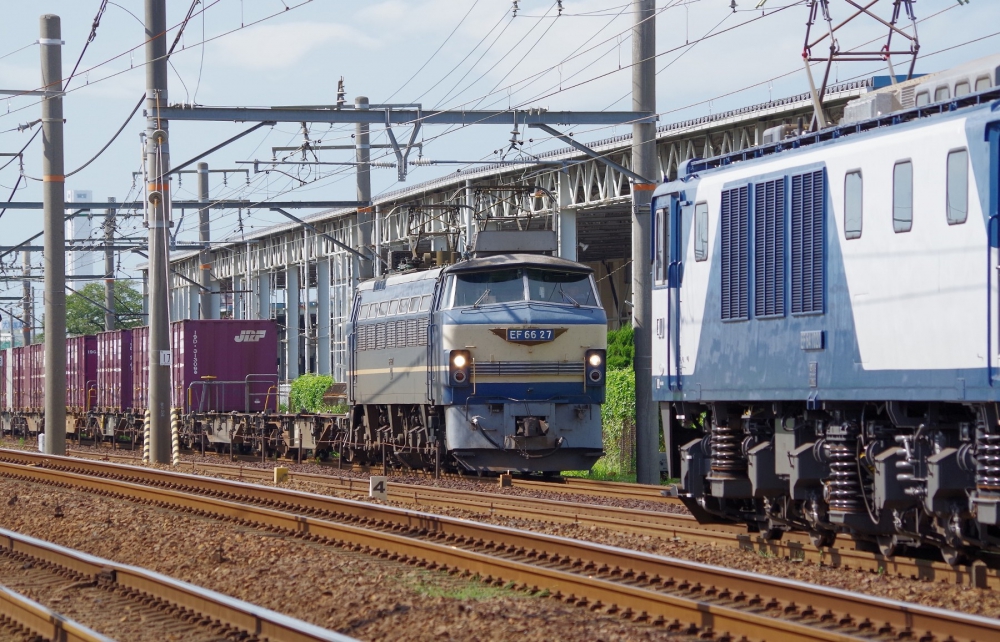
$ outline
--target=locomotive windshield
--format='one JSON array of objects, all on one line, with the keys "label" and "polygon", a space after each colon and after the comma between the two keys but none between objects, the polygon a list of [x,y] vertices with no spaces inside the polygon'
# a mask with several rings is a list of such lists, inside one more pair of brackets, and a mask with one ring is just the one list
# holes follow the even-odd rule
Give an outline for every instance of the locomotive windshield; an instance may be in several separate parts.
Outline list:
[{"label": "locomotive windshield", "polygon": [[584,273],[537,269],[505,269],[489,271],[462,273],[452,276],[446,291],[445,301],[453,297],[450,307],[477,307],[481,305],[523,301],[527,300],[579,306],[599,306],[591,274]]}]

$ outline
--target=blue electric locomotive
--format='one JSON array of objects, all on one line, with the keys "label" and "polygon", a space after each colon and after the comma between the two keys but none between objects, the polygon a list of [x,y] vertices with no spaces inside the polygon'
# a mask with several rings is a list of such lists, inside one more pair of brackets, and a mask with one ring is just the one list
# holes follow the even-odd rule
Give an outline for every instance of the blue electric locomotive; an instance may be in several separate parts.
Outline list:
[{"label": "blue electric locomotive", "polygon": [[786,134],[786,127],[767,131],[763,146],[710,159],[687,161],[676,180],[660,186],[654,194],[654,397],[688,439],[682,450],[683,499],[701,521],[741,521],[773,538],[790,529],[807,530],[817,545],[830,545],[838,533],[879,544],[886,555],[910,547],[937,546],[951,563],[1000,546],[1000,354],[1000,277],[998,187],[1000,172],[1000,60],[1000,55],[871,93],[848,105],[843,122],[818,132]]}]

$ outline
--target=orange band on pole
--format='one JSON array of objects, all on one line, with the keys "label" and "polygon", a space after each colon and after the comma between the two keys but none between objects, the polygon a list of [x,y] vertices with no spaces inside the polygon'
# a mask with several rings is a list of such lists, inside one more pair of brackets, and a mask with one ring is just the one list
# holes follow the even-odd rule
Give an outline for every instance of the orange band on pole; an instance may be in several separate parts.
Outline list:
[{"label": "orange band on pole", "polygon": [[149,183],[147,187],[149,191],[164,191],[169,189],[169,183],[157,184],[159,183]]},{"label": "orange band on pole", "polygon": [[373,207],[360,207],[357,209],[358,213],[369,213],[373,211]]},{"label": "orange band on pole", "polygon": [[649,183],[636,183],[631,187],[635,191],[652,191],[656,189],[657,185]]},{"label": "orange band on pole", "polygon": [[43,175],[42,180],[44,182],[56,182],[65,183],[65,177],[61,175]]}]

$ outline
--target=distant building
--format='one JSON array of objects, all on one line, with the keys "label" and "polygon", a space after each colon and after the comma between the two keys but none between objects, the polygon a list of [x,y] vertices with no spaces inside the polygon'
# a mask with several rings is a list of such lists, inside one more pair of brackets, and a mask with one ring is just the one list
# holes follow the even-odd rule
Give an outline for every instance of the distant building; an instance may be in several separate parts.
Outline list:
[{"label": "distant building", "polygon": [[[103,261],[103,257],[95,252],[72,252],[67,254],[66,271],[67,276],[75,275],[92,274],[97,273],[97,261]],[[76,215],[66,221],[65,235],[67,242],[71,240],[80,241],[91,239],[94,228],[91,211],[87,210]],[[72,207],[73,203],[93,202],[93,193],[89,190],[67,190],[65,201],[67,205],[66,215],[72,214],[78,210]],[[86,283],[81,281],[80,286]]]}]

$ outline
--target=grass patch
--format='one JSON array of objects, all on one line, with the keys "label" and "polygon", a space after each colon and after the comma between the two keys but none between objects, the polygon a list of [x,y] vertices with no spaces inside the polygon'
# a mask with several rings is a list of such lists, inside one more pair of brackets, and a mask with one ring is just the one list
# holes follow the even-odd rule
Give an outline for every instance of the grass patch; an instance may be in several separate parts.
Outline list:
[{"label": "grass patch", "polygon": [[428,571],[420,571],[412,577],[406,578],[406,584],[409,589],[420,595],[430,597],[469,601],[480,601],[503,597],[530,597],[529,594],[514,590],[512,582],[500,587],[488,586],[475,579],[465,580]]}]

